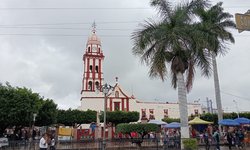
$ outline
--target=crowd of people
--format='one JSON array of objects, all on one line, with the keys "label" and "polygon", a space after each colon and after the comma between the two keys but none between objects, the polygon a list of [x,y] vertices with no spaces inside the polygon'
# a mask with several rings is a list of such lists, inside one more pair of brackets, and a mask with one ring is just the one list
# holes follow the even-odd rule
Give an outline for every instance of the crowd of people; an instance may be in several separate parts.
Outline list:
[{"label": "crowd of people", "polygon": [[[200,145],[205,145],[206,150],[210,150],[211,145],[215,145],[218,150],[220,150],[220,144],[228,145],[229,150],[231,150],[233,146],[237,147],[241,150],[244,146],[244,137],[248,137],[250,141],[250,134],[249,129],[242,127],[244,126],[232,127],[228,127],[224,126],[220,132],[217,126],[208,125],[202,130],[198,130],[191,126],[190,131],[190,137],[196,138]],[[39,141],[39,146],[40,150],[56,150],[56,142],[57,140],[55,130],[48,129],[43,131],[39,129],[33,128],[33,131],[28,128],[23,128],[19,130],[11,129],[5,129],[5,135],[9,140],[13,139],[14,140],[29,141],[30,139]],[[169,129],[167,128],[162,128],[162,132],[160,133],[151,132],[147,135],[149,139],[160,139],[161,143],[170,147],[175,148],[179,148],[181,140],[180,139],[180,128]],[[131,137],[135,138],[139,135],[135,132],[131,133]],[[122,138],[122,134],[119,134],[119,138]]]},{"label": "crowd of people", "polygon": [[56,148],[55,130],[49,130],[41,132],[40,129],[36,128],[31,129],[27,127],[21,128],[19,129],[15,127],[13,128],[7,128],[2,136],[8,138],[9,141],[19,141],[25,144],[26,144],[31,141],[38,140],[39,140],[39,146],[40,150],[55,150]]},{"label": "crowd of people", "polygon": [[228,145],[229,149],[230,150],[231,150],[233,146],[235,146],[242,150],[244,143],[244,139],[248,133],[244,128],[232,127],[224,127],[222,133],[220,133],[218,128],[213,128],[211,131],[211,128],[207,128],[202,132],[198,132],[194,130],[192,130],[191,135],[191,137],[196,138],[198,139],[199,143],[200,144],[204,144],[206,148],[206,150],[209,150],[211,145],[216,145],[216,149],[219,150],[220,150],[220,146],[221,144]]},{"label": "crowd of people", "polygon": [[40,131],[39,129],[35,128],[33,130],[28,127],[19,128],[13,127],[15,128],[6,128],[4,133],[3,136],[4,137],[8,138],[8,140],[13,141],[20,141],[20,140],[25,142],[29,141],[29,139],[35,140],[36,136],[38,138],[41,136]]},{"label": "crowd of people", "polygon": [[245,137],[247,133],[244,129],[239,129],[237,128],[233,130],[227,130],[224,135],[224,139],[226,140],[230,150],[231,150],[233,145],[234,145],[240,149],[244,148],[243,147],[244,142],[243,144],[243,142]]},{"label": "crowd of people", "polygon": [[164,140],[164,145],[167,145],[167,147],[176,148],[180,148],[180,129],[167,129],[166,133],[165,131]]}]

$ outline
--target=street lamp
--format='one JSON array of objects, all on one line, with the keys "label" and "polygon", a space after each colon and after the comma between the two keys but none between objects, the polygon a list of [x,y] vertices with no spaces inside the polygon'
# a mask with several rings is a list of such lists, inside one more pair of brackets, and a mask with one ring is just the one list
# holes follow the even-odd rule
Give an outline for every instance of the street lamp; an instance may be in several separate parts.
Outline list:
[{"label": "street lamp", "polygon": [[35,113],[33,113],[33,120],[32,133],[32,139],[34,140],[35,137],[33,137],[34,128],[35,124],[36,116],[38,115]]},{"label": "street lamp", "polygon": [[232,101],[235,103],[237,111],[237,116],[239,119],[239,110],[237,102],[234,100]]},{"label": "street lamp", "polygon": [[110,85],[106,83],[105,84],[101,86],[101,89],[104,95],[104,118],[103,133],[103,144],[102,149],[105,150],[106,146],[106,133],[105,135],[106,129],[106,118],[107,102],[107,97],[110,91],[111,91],[115,88]]},{"label": "street lamp", "polygon": [[33,115],[33,122],[35,125],[35,120],[37,115],[35,112]]}]

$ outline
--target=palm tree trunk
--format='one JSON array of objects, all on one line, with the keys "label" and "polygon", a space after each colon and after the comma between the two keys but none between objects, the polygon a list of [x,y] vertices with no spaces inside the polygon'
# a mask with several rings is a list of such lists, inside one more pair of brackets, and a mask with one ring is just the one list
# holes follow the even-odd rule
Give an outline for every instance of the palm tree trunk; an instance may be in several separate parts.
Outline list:
[{"label": "palm tree trunk", "polygon": [[222,106],[221,99],[220,90],[219,81],[217,68],[216,57],[215,53],[212,53],[212,60],[213,68],[214,78],[215,94],[217,107],[218,113],[218,121],[222,120],[223,118]]},{"label": "palm tree trunk", "polygon": [[178,93],[179,109],[180,114],[181,130],[181,149],[184,149],[183,140],[184,139],[189,138],[189,132],[188,121],[188,117],[187,100],[187,92],[184,80],[184,78],[183,74],[179,72],[178,74],[177,72],[177,77]]}]

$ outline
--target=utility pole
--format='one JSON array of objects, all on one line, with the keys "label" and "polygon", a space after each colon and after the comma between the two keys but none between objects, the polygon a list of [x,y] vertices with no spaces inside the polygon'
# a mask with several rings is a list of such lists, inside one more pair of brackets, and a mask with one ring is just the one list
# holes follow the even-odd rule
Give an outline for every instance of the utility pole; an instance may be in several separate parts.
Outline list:
[{"label": "utility pole", "polygon": [[210,103],[208,97],[206,98],[207,106],[208,113],[211,113],[210,108]]},{"label": "utility pole", "polygon": [[[222,104],[221,100],[220,89],[219,81],[218,72],[217,68],[216,57],[215,53],[212,53],[212,64],[213,66],[214,80],[215,94],[216,102],[218,113],[217,112],[218,117],[218,121],[222,120],[223,118]],[[221,125],[219,125],[219,129],[221,133]]]},{"label": "utility pole", "polygon": [[210,98],[210,104],[211,112],[213,115],[213,110],[212,101]]}]

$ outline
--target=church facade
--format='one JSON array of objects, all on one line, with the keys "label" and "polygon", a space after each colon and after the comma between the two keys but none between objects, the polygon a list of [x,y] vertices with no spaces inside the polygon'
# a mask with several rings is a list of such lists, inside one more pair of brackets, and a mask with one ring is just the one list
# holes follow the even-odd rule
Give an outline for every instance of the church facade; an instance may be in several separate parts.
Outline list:
[{"label": "church facade", "polygon": [[[97,36],[95,28],[93,28],[92,33],[89,37],[87,41],[86,48],[83,57],[83,69],[84,69],[82,81],[81,100],[81,105],[78,109],[86,111],[87,109],[98,111],[104,111],[104,95],[101,88],[104,83],[103,68],[104,55],[101,44],[101,40]],[[116,76],[116,82],[112,89],[110,90],[106,100],[106,105],[107,111],[114,111],[118,110],[123,111],[136,111],[140,113],[140,120],[160,120],[164,118],[179,118],[179,106],[178,102],[174,103],[154,102],[147,102],[136,98],[132,95],[126,92],[118,82],[118,78]],[[188,115],[197,115],[201,113],[201,105],[198,103],[188,103]]]}]

